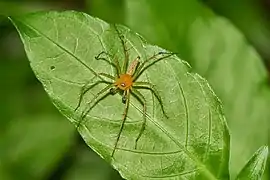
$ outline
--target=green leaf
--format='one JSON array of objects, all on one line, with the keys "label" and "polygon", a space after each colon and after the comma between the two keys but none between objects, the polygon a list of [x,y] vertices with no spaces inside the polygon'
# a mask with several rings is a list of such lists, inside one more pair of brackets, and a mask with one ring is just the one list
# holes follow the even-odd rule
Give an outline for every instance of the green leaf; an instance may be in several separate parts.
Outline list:
[{"label": "green leaf", "polygon": [[226,19],[216,16],[207,8],[195,0],[170,0],[165,3],[161,0],[152,1],[146,0],[128,0],[126,9],[127,15],[127,24],[134,29],[146,37],[152,42],[163,46],[178,53],[182,58],[190,63],[196,72],[206,78],[224,104],[224,111],[231,133],[231,151],[230,168],[231,178],[234,179],[235,177],[252,155],[258,148],[267,143],[268,137],[268,130],[270,115],[270,89],[266,80],[268,75],[260,57],[253,48],[247,42],[244,36]]},{"label": "green leaf", "polygon": [[247,180],[245,179],[254,180],[259,180],[262,178],[264,170],[266,165],[268,154],[268,148],[267,146],[263,146],[259,150],[258,149],[249,161],[241,171],[238,175],[236,179],[239,180]]},{"label": "green leaf", "polygon": [[[20,17],[11,18],[19,32],[32,68],[56,107],[72,122],[77,125],[80,121],[79,132],[89,146],[116,169],[127,179],[147,179],[158,178],[169,179],[173,178],[192,179],[228,179],[229,135],[220,102],[206,81],[195,73],[191,73],[189,65],[174,55],[152,65],[139,77],[138,81],[150,82],[155,85],[162,99],[165,111],[169,118],[166,118],[162,112],[160,104],[151,91],[144,89],[139,90],[146,97],[147,109],[146,126],[135,150],[135,141],[139,134],[143,121],[142,104],[132,95],[126,122],[113,158],[110,157],[113,150],[123,117],[124,107],[120,94],[108,95],[97,104],[81,122],[82,111],[90,107],[86,104],[93,98],[93,95],[106,85],[101,83],[84,95],[80,109],[74,111],[78,103],[81,89],[90,80],[94,78],[96,73],[105,72],[113,75],[113,66],[104,61],[98,61],[93,58],[103,51],[113,54],[122,65],[124,59],[124,55],[120,39],[114,27],[101,20],[79,12],[68,11],[64,12],[42,12]],[[155,54],[167,51],[159,47],[148,44],[142,37],[123,26],[118,26],[119,33],[124,36],[129,56],[131,61],[139,55],[142,61]],[[110,57],[107,61],[113,61]]]}]

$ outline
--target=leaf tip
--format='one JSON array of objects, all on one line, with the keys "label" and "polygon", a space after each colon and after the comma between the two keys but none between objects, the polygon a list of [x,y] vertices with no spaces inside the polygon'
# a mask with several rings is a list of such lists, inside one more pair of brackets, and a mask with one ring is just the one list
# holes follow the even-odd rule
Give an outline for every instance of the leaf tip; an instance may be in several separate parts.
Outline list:
[{"label": "leaf tip", "polygon": [[264,146],[263,146],[258,150],[259,154],[260,154],[265,157],[267,157],[269,152],[268,146],[266,145]]}]

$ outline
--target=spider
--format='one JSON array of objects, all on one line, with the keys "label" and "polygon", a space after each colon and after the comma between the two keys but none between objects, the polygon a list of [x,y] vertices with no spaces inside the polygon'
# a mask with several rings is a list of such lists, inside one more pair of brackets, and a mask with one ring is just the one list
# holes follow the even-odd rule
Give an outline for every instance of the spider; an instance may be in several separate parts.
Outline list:
[{"label": "spider", "polygon": [[[161,60],[170,57],[176,53],[164,52],[159,52],[148,58],[140,64],[140,56],[137,56],[128,66],[129,60],[129,56],[128,51],[124,37],[120,32],[115,24],[114,27],[121,42],[121,45],[124,52],[124,59],[122,67],[117,58],[115,58],[107,52],[103,51],[94,58],[97,60],[102,60],[113,66],[115,70],[114,76],[107,73],[100,72],[95,74],[94,78],[97,77],[100,79],[88,87],[88,83],[83,87],[81,91],[78,104],[75,111],[80,107],[84,94],[94,87],[98,84],[103,83],[107,85],[96,93],[92,99],[87,104],[88,109],[84,111],[81,116],[82,121],[86,116],[97,103],[101,100],[108,95],[114,95],[117,93],[122,95],[122,102],[125,106],[121,125],[111,154],[111,158],[113,158],[115,152],[126,120],[130,102],[130,96],[132,95],[140,102],[143,107],[143,122],[139,133],[135,141],[135,150],[137,147],[137,143],[141,136],[145,128],[146,122],[146,99],[142,93],[137,89],[147,89],[151,91],[157,99],[161,107],[161,109],[166,118],[168,118],[165,112],[162,101],[161,97],[153,84],[149,82],[136,81],[143,72],[152,65],[157,62]],[[111,61],[102,55],[109,57],[114,60]],[[109,79],[109,81],[104,79]]]}]

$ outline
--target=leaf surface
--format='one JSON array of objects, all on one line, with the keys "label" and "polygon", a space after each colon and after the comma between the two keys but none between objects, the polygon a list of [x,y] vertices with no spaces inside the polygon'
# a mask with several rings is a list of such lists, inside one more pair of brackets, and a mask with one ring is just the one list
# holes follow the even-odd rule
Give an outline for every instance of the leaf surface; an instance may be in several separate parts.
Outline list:
[{"label": "leaf surface", "polygon": [[239,180],[243,180],[247,179],[252,180],[259,180],[262,178],[264,170],[266,165],[268,154],[268,148],[267,146],[263,146],[259,150],[258,149],[248,162],[242,170],[241,170],[236,179]]},{"label": "leaf surface", "polygon": [[270,89],[267,81],[268,75],[262,59],[251,45],[247,41],[242,33],[227,19],[217,16],[209,9],[196,0],[170,0],[165,3],[161,0],[152,1],[146,0],[126,0],[127,23],[129,27],[145,36],[149,41],[167,48],[178,53],[181,58],[189,62],[192,66],[194,71],[205,77],[223,103],[224,107],[224,112],[230,129],[231,137],[231,148],[230,169],[231,177],[233,180],[255,151],[260,147],[268,142],[268,137],[270,113],[269,109],[270,105]]},{"label": "leaf surface", "polygon": [[[56,107],[72,122],[77,125],[79,121],[81,125],[78,129],[87,144],[104,159],[112,164],[121,174],[125,179],[213,179],[228,178],[229,135],[223,114],[220,102],[206,81],[195,73],[191,73],[189,65],[174,55],[150,66],[142,74],[137,81],[150,82],[155,85],[162,99],[163,105],[168,118],[164,116],[159,102],[149,90],[145,89],[138,90],[146,97],[147,112],[146,126],[135,150],[135,141],[140,131],[143,120],[142,106],[138,99],[132,96],[126,122],[113,158],[110,157],[119,131],[124,109],[120,94],[109,95],[104,98],[89,112],[84,120],[80,121],[82,112],[89,107],[87,103],[106,85],[101,83],[85,94],[80,108],[76,112],[74,110],[78,104],[81,88],[92,79],[97,80],[96,74],[102,72],[114,75],[114,68],[107,61],[95,60],[95,58],[100,52],[105,51],[113,55],[113,58],[108,57],[108,61],[112,62],[116,57],[123,65],[124,55],[119,37],[114,27],[101,20],[82,13],[71,11],[64,12],[42,12],[19,17],[10,18],[19,32],[32,68]],[[155,54],[167,51],[159,47],[148,44],[142,37],[123,26],[116,26],[125,40],[129,56],[129,63],[139,55],[141,63]]]}]

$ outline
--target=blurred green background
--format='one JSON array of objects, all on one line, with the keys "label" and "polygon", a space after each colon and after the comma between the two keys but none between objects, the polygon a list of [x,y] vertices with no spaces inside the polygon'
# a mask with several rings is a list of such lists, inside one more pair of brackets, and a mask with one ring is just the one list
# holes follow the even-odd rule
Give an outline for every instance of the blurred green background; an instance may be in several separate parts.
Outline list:
[{"label": "blurred green background", "polygon": [[[31,0],[4,1],[0,0],[0,75],[2,79],[0,93],[0,180],[29,179],[98,180],[114,180],[121,179],[120,175],[86,146],[74,127],[55,108],[31,70],[18,34],[6,16],[17,15],[43,10],[76,10],[85,12],[111,23],[119,23],[124,24],[143,35],[149,42],[178,53],[180,57],[190,63],[194,71],[205,77],[224,104],[224,109],[231,134],[231,154],[230,167],[231,175],[233,179],[254,152],[262,145],[269,144],[270,98],[270,2],[266,0],[172,0],[165,1],[157,0],[60,0],[57,1]],[[265,180],[270,178],[269,163],[264,176]]]}]

